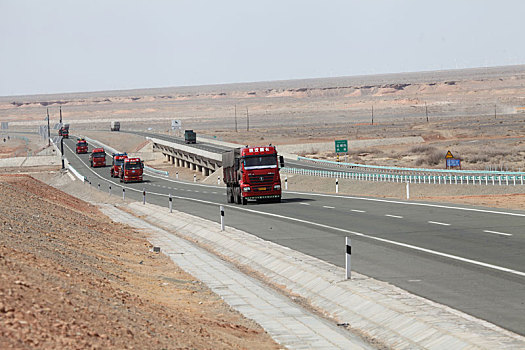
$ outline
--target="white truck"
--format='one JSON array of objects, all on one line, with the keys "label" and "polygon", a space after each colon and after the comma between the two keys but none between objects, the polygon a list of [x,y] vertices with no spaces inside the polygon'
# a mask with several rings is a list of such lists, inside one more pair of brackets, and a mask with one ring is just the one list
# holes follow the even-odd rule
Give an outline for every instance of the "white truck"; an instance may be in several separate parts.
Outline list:
[{"label": "white truck", "polygon": [[120,122],[118,121],[112,121],[111,124],[111,131],[119,131],[120,129]]}]

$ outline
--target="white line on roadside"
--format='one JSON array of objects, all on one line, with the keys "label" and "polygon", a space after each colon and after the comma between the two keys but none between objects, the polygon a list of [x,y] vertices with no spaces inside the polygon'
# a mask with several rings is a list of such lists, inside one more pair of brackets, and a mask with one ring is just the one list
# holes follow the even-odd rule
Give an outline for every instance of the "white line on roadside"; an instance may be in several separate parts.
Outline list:
[{"label": "white line on roadside", "polygon": [[428,221],[428,223],[433,224],[445,226],[450,226],[450,224],[448,223],[444,223],[432,221]]},{"label": "white line on roadside", "polygon": [[361,210],[351,209],[352,212],[364,213],[367,211]]},{"label": "white line on roadside", "polygon": [[484,230],[483,232],[496,234],[506,236],[512,236],[512,234],[505,233],[494,231],[488,230]]},{"label": "white line on roadside", "polygon": [[331,206],[323,206],[323,208],[332,209],[336,208],[335,207]]},{"label": "white line on roadside", "polygon": [[[398,246],[423,252],[433,255],[444,257],[455,260],[491,269],[505,272],[525,277],[525,272],[520,271],[496,265],[486,263],[441,252],[425,248],[391,240],[371,235],[318,223],[282,215],[255,210],[226,204],[193,198],[178,196],[171,196],[174,198],[192,201],[215,206],[223,205],[225,207],[235,210],[249,212],[261,215],[279,218],[323,228],[341,232],[348,234]],[[120,184],[111,180],[106,179],[97,173],[86,164],[66,145],[67,148],[83,163],[86,168],[102,180],[112,183],[128,190],[141,193],[142,190]],[[165,197],[169,196],[165,194],[152,192],[149,194]]]},{"label": "white line on roadside", "polygon": [[393,215],[389,214],[385,214],[385,216],[395,218],[403,218],[403,216]]},{"label": "white line on roadside", "polygon": [[311,204],[307,203],[302,202],[298,203],[301,205],[305,205],[309,206]]}]

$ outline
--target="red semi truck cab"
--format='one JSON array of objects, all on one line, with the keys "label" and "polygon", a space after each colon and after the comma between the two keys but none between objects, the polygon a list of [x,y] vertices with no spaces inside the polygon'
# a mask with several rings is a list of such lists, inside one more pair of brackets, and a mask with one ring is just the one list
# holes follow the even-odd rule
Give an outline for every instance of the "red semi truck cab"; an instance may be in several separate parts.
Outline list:
[{"label": "red semi truck cab", "polygon": [[84,154],[88,152],[88,145],[86,140],[82,138],[78,138],[80,139],[77,139],[76,148],[76,153],[79,154]]},{"label": "red semi truck cab", "polygon": [[60,128],[58,132],[59,136],[62,136],[64,138],[69,138],[69,129],[65,127],[61,127],[63,128]]},{"label": "red semi truck cab", "polygon": [[105,152],[103,148],[95,148],[90,155],[90,161],[91,167],[105,167],[106,165],[106,161],[105,156],[106,156]]},{"label": "red semi truck cab", "polygon": [[224,181],[227,187],[227,199],[228,203],[247,204],[247,199],[253,199],[257,200],[266,199],[272,199],[280,203],[281,200],[281,185],[279,168],[284,166],[284,160],[282,156],[279,157],[279,163],[276,147],[270,146],[250,147],[239,148],[223,153],[223,169]]},{"label": "red semi truck cab", "polygon": [[112,159],[112,163],[110,173],[111,173],[111,177],[119,177],[120,169],[124,161],[127,157],[127,153],[114,153]]},{"label": "red semi truck cab", "polygon": [[144,165],[140,158],[125,158],[119,172],[120,181],[125,183],[133,181],[136,182],[143,182],[143,171]]}]

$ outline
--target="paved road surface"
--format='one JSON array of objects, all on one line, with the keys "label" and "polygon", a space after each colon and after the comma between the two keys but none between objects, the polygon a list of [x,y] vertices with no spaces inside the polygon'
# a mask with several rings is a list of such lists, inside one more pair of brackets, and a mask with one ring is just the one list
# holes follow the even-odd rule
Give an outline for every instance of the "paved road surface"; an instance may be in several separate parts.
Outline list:
[{"label": "paved road surface", "polygon": [[[411,292],[486,320],[525,336],[525,212],[499,210],[483,208],[449,206],[438,204],[292,192],[283,193],[283,203],[249,203],[245,206],[226,203],[225,188],[182,182],[158,176],[145,176],[145,183],[126,184],[126,195],[142,201],[142,188],[146,189],[148,202],[167,206],[169,192],[174,196],[174,207],[185,212],[215,221],[219,219],[219,204],[226,207],[226,224],[340,266],[344,266],[344,236],[350,236],[353,242],[352,263],[355,271],[391,283]],[[93,169],[88,167],[88,155],[74,155],[74,139],[65,140],[66,155],[74,168],[87,177],[95,187],[100,183],[103,191],[107,191],[110,181],[115,195],[122,195],[119,180],[109,178],[109,167]]]}]

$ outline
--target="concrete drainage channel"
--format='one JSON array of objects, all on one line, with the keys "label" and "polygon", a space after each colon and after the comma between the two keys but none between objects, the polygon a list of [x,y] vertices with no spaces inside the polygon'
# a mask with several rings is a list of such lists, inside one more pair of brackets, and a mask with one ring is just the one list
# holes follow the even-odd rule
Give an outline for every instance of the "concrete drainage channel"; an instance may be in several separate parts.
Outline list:
[{"label": "concrete drainage channel", "polygon": [[[456,348],[509,349],[525,348],[525,338],[489,323],[458,311],[411,294],[394,286],[352,272],[353,280],[345,280],[344,269],[230,227],[221,232],[220,224],[179,212],[169,213],[164,207],[134,202],[125,206],[127,211],[135,215],[127,214],[115,207],[106,206],[101,209],[112,217],[142,228],[149,234],[151,243],[158,247],[178,265],[204,282],[234,308],[263,326],[273,338],[284,346],[296,349],[343,348],[444,349]],[[298,297],[334,321],[329,322],[311,313],[261,282],[241,273],[225,259],[244,270],[255,272],[260,279],[270,282],[273,286],[281,286],[289,293]],[[197,247],[191,242],[199,242],[206,250]],[[206,252],[208,251],[224,258],[220,259]]]}]

